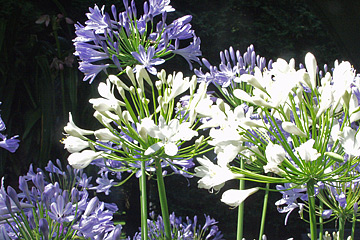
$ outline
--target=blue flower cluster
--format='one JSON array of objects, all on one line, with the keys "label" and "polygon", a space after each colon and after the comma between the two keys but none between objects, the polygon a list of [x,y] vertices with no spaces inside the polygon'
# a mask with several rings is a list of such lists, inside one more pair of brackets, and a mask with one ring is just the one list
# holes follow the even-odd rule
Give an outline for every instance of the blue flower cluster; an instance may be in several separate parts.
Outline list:
[{"label": "blue flower cluster", "polygon": [[[214,219],[209,216],[205,215],[205,223],[202,227],[198,222],[197,216],[194,216],[193,220],[186,216],[186,222],[180,217],[176,217],[174,212],[170,215],[171,233],[171,239],[196,240],[200,240],[204,239],[208,240],[222,240],[223,236],[221,232],[216,225],[217,223]],[[148,219],[148,230],[149,228],[148,237],[149,240],[158,240],[165,239],[164,232],[164,225],[163,220],[161,216],[158,216],[155,220],[155,215],[153,211],[150,215],[152,219]],[[141,240],[141,232],[137,232],[133,238],[133,240]]]},{"label": "blue flower cluster", "polygon": [[243,74],[254,74],[254,68],[257,67],[262,71],[266,68],[271,69],[272,67],[272,60],[270,60],[266,67],[266,58],[255,54],[254,45],[250,45],[247,49],[242,55],[239,50],[234,51],[233,47],[230,47],[229,50],[220,51],[220,59],[221,61],[218,67],[211,65],[207,59],[203,58],[202,62],[209,71],[204,73],[201,68],[200,70],[195,69],[194,72],[198,77],[198,81],[203,81],[224,87],[228,87],[229,85],[234,84],[234,80]]},{"label": "blue flower cluster", "polygon": [[[201,55],[200,46],[200,40],[191,28],[190,22],[192,17],[188,15],[175,20],[170,24],[166,24],[167,13],[176,10],[169,5],[171,0],[155,0],[145,1],[143,5],[143,15],[139,15],[134,0],[129,4],[128,0],[124,0],[125,11],[118,13],[114,5],[111,7],[112,17],[104,11],[105,5],[100,9],[96,4],[93,8],[89,8],[89,12],[86,15],[88,19],[83,26],[79,23],[75,24],[77,38],[73,39],[76,51],[74,54],[80,58],[79,68],[85,75],[83,80],[91,83],[98,74],[102,71],[107,72],[108,68],[113,68],[117,72],[122,73],[126,66],[134,67],[140,65],[145,68],[152,74],[157,74],[155,66],[165,62],[164,57],[170,58],[176,54],[180,55],[186,59],[192,69],[192,61],[201,62],[197,57]],[[194,40],[187,46],[183,48],[179,48],[181,40],[190,40]],[[161,15],[159,21],[155,23],[155,16]]]},{"label": "blue flower cluster", "polygon": [[18,193],[9,185],[6,192],[2,181],[0,193],[0,239],[75,239],[120,239],[122,225],[114,225],[113,220],[113,215],[118,209],[115,204],[102,202],[96,197],[91,198],[89,192],[80,185],[89,178],[80,170],[74,169],[68,166],[63,170],[58,160],[56,166],[50,161],[45,169],[48,173],[38,168],[35,172],[31,165],[27,175],[19,177],[19,188],[22,192]]}]

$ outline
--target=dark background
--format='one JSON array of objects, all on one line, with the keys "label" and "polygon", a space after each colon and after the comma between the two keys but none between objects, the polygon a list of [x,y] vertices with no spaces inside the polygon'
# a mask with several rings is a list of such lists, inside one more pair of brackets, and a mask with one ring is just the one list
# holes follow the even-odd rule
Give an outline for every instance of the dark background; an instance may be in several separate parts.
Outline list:
[{"label": "dark background", "polygon": [[[64,70],[58,70],[55,63],[61,61],[73,53],[72,40],[74,36],[73,25],[66,24],[63,19],[54,25],[34,24],[41,15],[47,14],[54,19],[60,13],[76,22],[84,23],[86,19],[85,14],[96,2],[99,6],[105,5],[108,12],[112,4],[116,4],[118,11],[122,11],[122,1],[94,1],[86,0],[60,1],[0,0],[0,86],[1,115],[7,126],[6,133],[10,136],[18,134],[22,142],[16,153],[11,154],[3,150],[0,154],[0,175],[4,175],[8,184],[16,185],[18,175],[26,173],[31,162],[37,167],[44,167],[48,160],[58,158],[66,164],[67,153],[59,141],[62,137],[62,129],[68,120],[67,112],[72,111],[76,122],[80,127],[92,129],[96,124],[92,117],[92,110],[87,101],[94,94],[97,86],[96,81],[91,85],[81,81],[83,76],[77,69],[76,60],[70,68],[64,64]],[[219,64],[219,51],[233,47],[243,53],[250,44],[254,44],[256,53],[269,59],[275,60],[280,57],[286,59],[295,58],[297,64],[303,61],[305,54],[310,50],[316,57],[321,70],[326,62],[331,68],[335,59],[350,61],[356,69],[360,67],[360,50],[358,46],[360,17],[359,18],[360,1],[311,0],[280,0],[276,1],[258,0],[245,1],[229,0],[177,0],[170,4],[178,11],[168,14],[169,20],[188,14],[193,16],[192,24],[197,36],[201,37],[203,57],[207,58],[214,66]],[[205,190],[197,189],[196,179],[187,180],[180,176],[173,176],[166,179],[170,211],[175,211],[178,216],[190,216],[199,215],[199,221],[204,213],[209,214],[219,222],[219,226],[227,239],[235,239],[237,209],[230,209],[219,201],[222,194],[210,194]],[[300,235],[306,231],[306,225],[299,219],[295,209],[286,227],[283,223],[285,216],[277,213],[274,203],[281,195],[273,192],[270,196],[269,211],[265,233],[272,239],[286,239],[290,237],[300,240]],[[137,184],[136,179],[111,196],[127,213],[128,233],[135,231],[138,225]],[[245,235],[247,239],[257,238],[260,220],[263,192],[258,192],[246,201],[245,226]],[[165,64],[167,71],[180,70],[189,75],[193,74],[184,60],[177,58]],[[156,190],[154,183],[149,183],[150,199],[154,205],[153,209],[157,210]],[[230,182],[224,188],[236,188],[236,182]],[[143,1],[136,1],[140,13]],[[247,183],[248,188],[255,184]]]}]

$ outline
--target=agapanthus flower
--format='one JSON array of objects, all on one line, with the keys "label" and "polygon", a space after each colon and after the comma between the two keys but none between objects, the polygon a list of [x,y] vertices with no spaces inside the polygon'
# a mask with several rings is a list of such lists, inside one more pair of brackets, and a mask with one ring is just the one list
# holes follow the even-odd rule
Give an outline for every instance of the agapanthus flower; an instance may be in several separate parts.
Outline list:
[{"label": "agapanthus flower", "polygon": [[[0,218],[9,220],[0,224],[2,239],[22,239],[24,233],[32,233],[33,238],[44,239],[52,239],[56,237],[63,239],[74,239],[89,236],[93,239],[111,239],[111,236],[119,236],[119,230],[121,234],[121,227],[115,226],[112,221],[113,215],[117,210],[116,205],[99,201],[96,197],[91,199],[89,198],[89,194],[85,188],[77,189],[80,180],[85,177],[80,170],[73,170],[64,172],[53,169],[61,169],[61,166],[49,162],[48,166],[52,166],[53,171],[50,174],[56,175],[55,180],[60,182],[49,182],[42,170],[40,168],[35,173],[31,167],[27,176],[32,175],[32,178],[21,176],[19,177],[20,189],[23,192],[17,193],[10,186],[5,193],[3,182],[0,191]],[[8,209],[12,211],[11,216]],[[33,186],[30,191],[29,186]],[[1,206],[5,206],[4,210]]]},{"label": "agapanthus flower", "polygon": [[[171,239],[197,240],[203,239],[216,240],[222,240],[223,236],[216,224],[218,223],[216,220],[205,214],[204,213],[205,221],[204,225],[201,225],[198,220],[198,217],[196,216],[192,219],[186,217],[183,221],[183,217],[176,217],[175,213],[170,214],[171,232],[172,234]],[[148,234],[148,239],[152,240],[156,240],[165,237],[163,218],[159,215],[155,220],[155,213],[151,211],[150,215],[153,219],[148,219],[147,223],[149,231]],[[139,232],[134,235],[133,240],[141,240],[141,232]]]},{"label": "agapanthus flower", "polygon": [[[113,70],[122,73],[127,66],[134,67],[137,65],[141,65],[154,75],[157,73],[155,66],[165,62],[165,57],[167,58],[177,54],[182,56],[188,61],[191,67],[191,61],[200,62],[198,58],[201,54],[200,47],[200,39],[196,38],[195,34],[190,25],[191,16],[185,16],[175,20],[167,26],[166,19],[167,13],[174,11],[169,0],[164,1],[153,0],[144,2],[143,7],[143,14],[139,15],[134,0],[129,4],[128,0],[124,1],[125,11],[118,13],[113,5],[111,8],[112,16],[104,11],[104,5],[100,9],[96,4],[86,15],[88,19],[83,26],[79,23],[75,24],[75,32],[77,36],[74,40],[74,45],[76,50],[75,55],[80,58],[79,69],[85,74],[84,81],[92,82],[97,75],[102,71],[106,73]],[[194,42],[190,43],[189,46],[182,49],[176,49],[180,41],[194,38]],[[157,15],[162,15],[157,22],[156,21]]]},{"label": "agapanthus flower", "polygon": [[[1,139],[0,143],[0,147],[1,147],[7,150],[12,153],[13,153],[18,149],[20,140],[18,139],[18,135],[11,137],[12,138],[7,138],[7,136],[3,134],[0,133],[0,139]],[[6,128],[5,124],[0,115],[0,131],[4,131]],[[0,104],[1,106],[1,101]]]},{"label": "agapanthus flower", "polygon": [[150,46],[146,51],[142,45],[139,45],[138,52],[131,52],[132,56],[142,65],[139,66],[142,66],[146,68],[151,74],[155,75],[157,72],[155,67],[153,66],[155,65],[159,65],[165,62],[165,60],[163,59],[158,58],[154,58],[155,54],[155,48],[152,46]]}]

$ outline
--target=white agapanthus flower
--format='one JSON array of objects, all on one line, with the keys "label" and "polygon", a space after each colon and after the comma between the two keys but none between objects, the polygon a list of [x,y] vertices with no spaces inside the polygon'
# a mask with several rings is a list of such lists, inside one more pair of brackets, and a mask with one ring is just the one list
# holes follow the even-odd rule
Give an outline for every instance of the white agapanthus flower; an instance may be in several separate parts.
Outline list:
[{"label": "white agapanthus flower", "polygon": [[308,162],[318,160],[316,159],[322,155],[315,149],[313,147],[315,143],[315,140],[313,139],[309,139],[309,140],[304,143],[303,143],[298,147],[295,148],[296,151],[302,160]]},{"label": "white agapanthus flower", "polygon": [[101,158],[101,155],[105,152],[101,151],[97,152],[92,150],[84,150],[81,152],[76,152],[69,155],[68,160],[69,164],[74,168],[78,169],[82,169],[88,166],[92,161],[96,159]]},{"label": "white agapanthus flower", "polygon": [[260,189],[257,187],[253,188],[252,188],[244,190],[234,189],[230,189],[224,192],[222,196],[221,201],[228,205],[232,207],[237,207],[248,197],[258,191]]},{"label": "white agapanthus flower", "polygon": [[303,137],[307,137],[307,134],[305,133],[297,127],[294,123],[285,121],[283,122],[282,123],[282,128],[287,132],[291,134],[292,134]]},{"label": "white agapanthus flower", "polygon": [[94,134],[96,138],[103,142],[116,141],[120,141],[120,138],[112,133],[108,128],[103,128],[95,131]]},{"label": "white agapanthus flower", "polygon": [[64,128],[65,133],[69,134],[71,136],[77,137],[82,139],[85,140],[87,139],[83,136],[86,135],[91,135],[95,132],[94,131],[82,129],[76,126],[74,122],[73,121],[72,115],[73,114],[69,113],[69,121],[65,127]]},{"label": "white agapanthus flower", "polygon": [[360,156],[360,134],[356,131],[350,127],[346,126],[340,135],[340,142],[346,153],[352,156]]},{"label": "white agapanthus flower", "polygon": [[256,75],[245,74],[241,75],[239,79],[242,82],[246,82],[253,86],[254,88],[252,95],[248,94],[248,93],[241,89],[235,89],[233,92],[235,97],[239,99],[259,106],[271,108],[276,108],[285,103],[288,98],[289,93],[291,92],[293,88],[299,84],[304,79],[305,71],[301,69],[297,71],[284,60],[279,58],[273,65],[273,69],[270,71],[264,71],[262,74],[261,71],[255,71]]},{"label": "white agapanthus flower", "polygon": [[266,173],[271,172],[276,174],[281,175],[282,171],[279,167],[283,161],[286,157],[286,153],[282,146],[278,145],[279,144],[274,144],[271,142],[270,141],[265,150],[265,154],[267,159],[267,164],[263,167],[265,172]]},{"label": "white agapanthus flower", "polygon": [[243,175],[239,174],[234,174],[228,167],[215,164],[211,161],[205,156],[203,157],[199,157],[198,156],[197,161],[202,165],[195,168],[195,176],[201,178],[198,182],[198,187],[201,188],[218,191],[223,187],[226,181],[234,179],[243,177]]},{"label": "white agapanthus flower", "polygon": [[89,147],[90,146],[88,141],[83,140],[77,137],[71,136],[69,136],[62,140],[63,145],[64,143],[64,148],[67,149],[68,152],[73,153],[81,151],[84,149]]},{"label": "white agapanthus flower", "polygon": [[179,140],[190,141],[193,137],[198,135],[197,131],[192,130],[189,122],[180,123],[178,119],[173,119],[167,124],[163,116],[159,116],[158,125],[156,125],[152,119],[146,118],[142,119],[140,125],[137,126],[148,135],[153,138],[157,138],[161,141],[154,144],[147,149],[144,154],[149,155],[157,151],[164,146],[165,153],[170,156],[175,156],[179,150],[176,144]]}]

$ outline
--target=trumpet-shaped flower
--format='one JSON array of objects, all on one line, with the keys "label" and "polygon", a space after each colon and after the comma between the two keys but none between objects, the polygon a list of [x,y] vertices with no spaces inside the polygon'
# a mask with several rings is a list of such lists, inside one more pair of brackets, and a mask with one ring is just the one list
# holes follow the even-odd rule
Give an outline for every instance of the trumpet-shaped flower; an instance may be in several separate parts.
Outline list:
[{"label": "trumpet-shaped flower", "polygon": [[360,134],[356,131],[350,127],[344,127],[343,131],[340,134],[340,142],[346,153],[352,156],[360,156]]},{"label": "trumpet-shaped flower", "polygon": [[73,167],[77,169],[82,169],[86,167],[94,160],[98,158],[100,158],[103,153],[102,151],[96,152],[92,150],[84,150],[81,152],[76,152],[69,155],[68,160],[69,164]]},{"label": "trumpet-shaped flower", "polygon": [[7,138],[5,135],[1,134],[0,135],[1,140],[0,143],[0,147],[1,147],[7,150],[12,153],[13,153],[18,149],[20,140],[19,140],[17,135],[10,138]]},{"label": "trumpet-shaped flower", "polygon": [[82,128],[77,127],[73,121],[72,115],[73,114],[69,113],[69,121],[65,127],[64,126],[64,131],[68,134],[72,136],[77,137],[83,139],[87,139],[83,136],[86,135],[90,135],[94,133],[94,131],[81,129]]},{"label": "trumpet-shaped flower", "polygon": [[222,196],[221,201],[230,206],[235,208],[236,207],[237,207],[248,197],[258,191],[260,189],[257,187],[253,188],[244,190],[234,189],[230,189],[224,192]]},{"label": "trumpet-shaped flower", "polygon": [[159,65],[165,62],[165,60],[163,59],[158,58],[154,58],[155,54],[155,48],[152,46],[151,46],[145,51],[144,47],[141,45],[139,45],[138,50],[140,52],[131,52],[132,56],[145,68],[151,73],[151,74],[156,75],[157,71],[154,65]]},{"label": "trumpet-shaped flower", "polygon": [[220,166],[215,164],[211,161],[206,157],[206,156],[202,158],[198,156],[197,161],[202,165],[195,168],[195,176],[202,178],[198,181],[198,187],[201,188],[218,191],[224,186],[225,182],[229,180],[243,177],[244,176],[240,174],[236,174],[232,173],[230,169],[226,166]]},{"label": "trumpet-shaped flower", "polygon": [[63,145],[64,143],[64,148],[68,150],[71,153],[73,153],[81,151],[86,148],[90,146],[88,141],[83,140],[78,137],[70,136],[69,136],[62,140]]},{"label": "trumpet-shaped flower", "polygon": [[283,161],[286,157],[286,155],[285,151],[280,145],[274,144],[270,142],[267,146],[265,152],[265,153],[267,160],[267,165],[263,166],[265,173],[270,172],[272,172],[276,174],[281,175],[282,171],[279,167]]},{"label": "trumpet-shaped flower", "polygon": [[170,95],[166,97],[166,103],[168,103],[173,99],[184,92],[190,87],[190,83],[189,78],[183,78],[183,73],[181,72],[179,72],[174,76],[169,77],[170,82],[169,83],[170,87],[171,85]]},{"label": "trumpet-shaped flower", "polygon": [[159,117],[158,125],[155,124],[153,120],[148,118],[142,119],[141,126],[144,126],[143,130],[150,136],[161,140],[161,142],[158,142],[149,147],[145,152],[145,156],[154,153],[162,147],[164,147],[165,153],[170,156],[174,156],[178,153],[178,148],[176,142],[180,140],[188,141],[194,137],[198,135],[198,133],[190,128],[190,123],[186,122],[180,124],[179,119],[173,119],[167,124],[163,116]]},{"label": "trumpet-shaped flower", "polygon": [[313,148],[315,141],[314,139],[309,139],[309,140],[304,143],[303,143],[298,147],[295,148],[296,151],[302,160],[307,162],[310,161],[315,161],[318,157],[322,156],[321,155],[317,150]]}]

